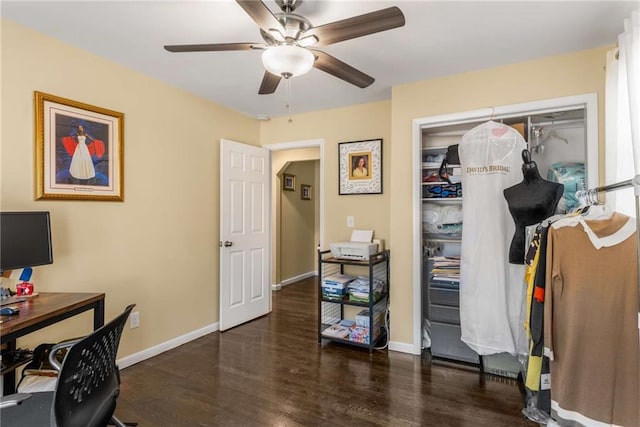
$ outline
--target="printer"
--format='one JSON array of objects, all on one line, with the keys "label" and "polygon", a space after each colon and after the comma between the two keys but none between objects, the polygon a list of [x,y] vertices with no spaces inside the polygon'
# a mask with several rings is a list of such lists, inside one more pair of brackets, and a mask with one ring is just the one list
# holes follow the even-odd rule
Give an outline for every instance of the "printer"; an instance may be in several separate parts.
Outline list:
[{"label": "printer", "polygon": [[373,241],[373,230],[354,230],[351,237],[350,241],[346,242],[330,243],[330,247],[331,253],[334,258],[361,261],[366,261],[371,257],[369,256],[379,252],[379,241]]}]

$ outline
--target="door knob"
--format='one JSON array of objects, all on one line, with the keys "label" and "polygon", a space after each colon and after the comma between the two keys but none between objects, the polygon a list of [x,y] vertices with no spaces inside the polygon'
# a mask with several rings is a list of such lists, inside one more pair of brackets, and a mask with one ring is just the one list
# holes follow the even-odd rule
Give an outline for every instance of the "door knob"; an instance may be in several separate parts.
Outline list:
[{"label": "door knob", "polygon": [[232,246],[232,242],[228,241],[225,241],[224,243],[224,247],[230,247]]}]

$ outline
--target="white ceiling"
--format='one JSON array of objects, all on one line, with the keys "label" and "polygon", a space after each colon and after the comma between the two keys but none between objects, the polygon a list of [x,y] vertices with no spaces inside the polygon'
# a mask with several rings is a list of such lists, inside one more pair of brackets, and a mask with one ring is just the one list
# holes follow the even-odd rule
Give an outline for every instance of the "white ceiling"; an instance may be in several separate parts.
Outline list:
[{"label": "white ceiling", "polygon": [[[395,5],[404,11],[406,26],[328,46],[321,49],[374,77],[376,82],[362,90],[315,68],[305,75],[291,79],[291,114],[369,102],[391,98],[391,86],[447,75],[612,44],[623,30],[623,21],[640,3],[636,1],[420,1],[347,1],[305,0],[296,12],[306,17],[316,26]],[[169,53],[162,48],[166,44],[184,44],[238,42],[263,42],[257,26],[235,1],[14,1],[2,0],[0,12],[3,17],[59,39],[65,42],[169,83],[250,116],[267,115],[272,117],[288,115],[285,85],[281,83],[273,95],[257,95],[264,71],[259,51]],[[264,0],[273,13],[279,11],[274,0]]]}]

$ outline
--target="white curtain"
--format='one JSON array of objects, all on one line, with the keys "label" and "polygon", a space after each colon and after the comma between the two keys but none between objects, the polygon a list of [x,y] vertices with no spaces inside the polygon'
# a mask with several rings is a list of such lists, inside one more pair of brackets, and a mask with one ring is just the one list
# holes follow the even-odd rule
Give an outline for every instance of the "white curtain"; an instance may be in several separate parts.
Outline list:
[{"label": "white curtain", "polygon": [[[607,53],[606,78],[605,120],[606,138],[606,185],[632,178],[635,174],[640,174],[640,19],[638,11],[634,11],[631,16],[624,21],[624,32],[618,36],[618,48]],[[632,189],[607,193],[607,199],[614,209],[635,217],[635,203]]]}]

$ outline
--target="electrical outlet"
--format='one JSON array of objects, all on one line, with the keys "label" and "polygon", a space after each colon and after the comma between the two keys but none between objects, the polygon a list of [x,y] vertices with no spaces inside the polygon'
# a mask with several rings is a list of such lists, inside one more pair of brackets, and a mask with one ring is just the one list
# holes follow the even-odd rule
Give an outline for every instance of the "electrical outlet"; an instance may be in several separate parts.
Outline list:
[{"label": "electrical outlet", "polygon": [[352,216],[347,216],[347,227],[352,228],[355,226],[354,223],[354,217]]},{"label": "electrical outlet", "polygon": [[137,310],[136,312],[132,312],[130,315],[130,327],[131,329],[136,328],[140,326],[140,319],[139,314],[140,314]]}]

